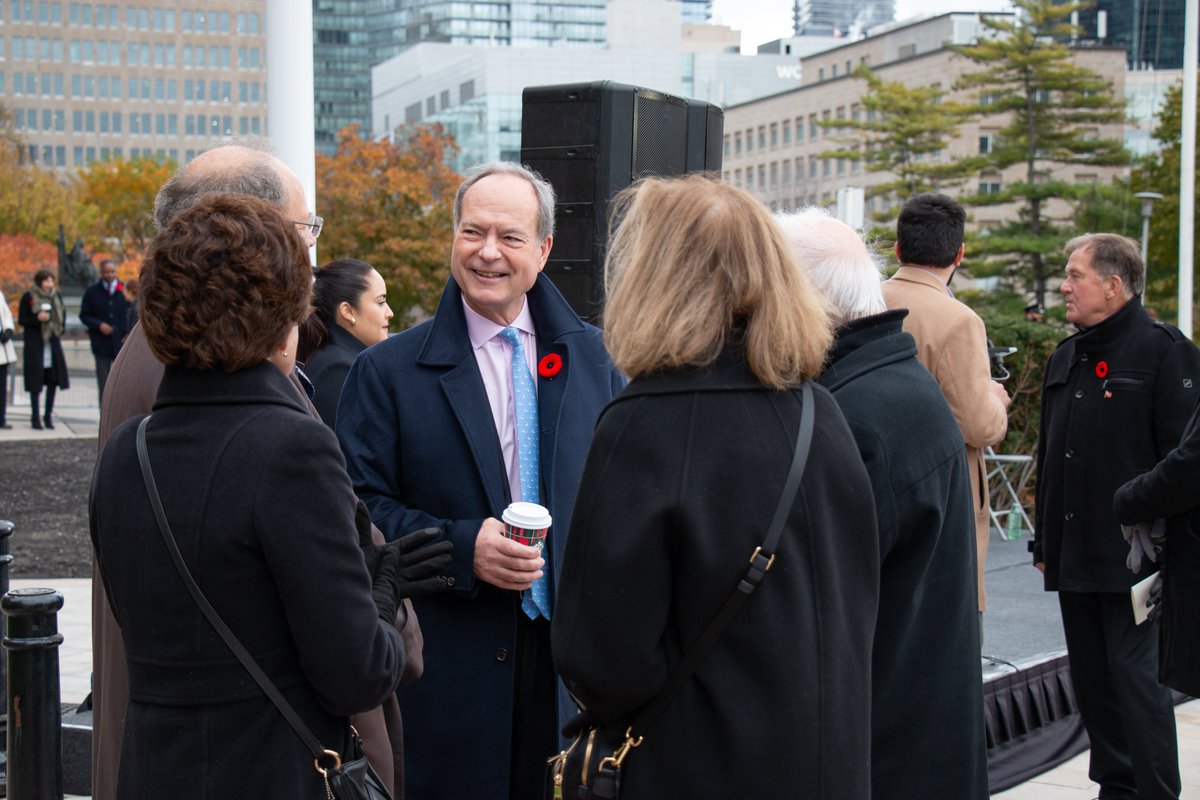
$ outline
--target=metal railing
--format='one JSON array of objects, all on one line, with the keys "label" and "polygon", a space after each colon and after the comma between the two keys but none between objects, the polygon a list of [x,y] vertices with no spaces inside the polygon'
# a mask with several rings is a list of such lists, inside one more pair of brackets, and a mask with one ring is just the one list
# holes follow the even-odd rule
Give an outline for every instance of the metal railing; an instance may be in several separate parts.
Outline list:
[{"label": "metal railing", "polygon": [[991,524],[1004,540],[1013,540],[1033,535],[1034,527],[1023,499],[1026,495],[1029,481],[1033,473],[1034,463],[1033,456],[1017,454],[1009,455],[998,454],[989,446],[984,453],[989,491]]}]

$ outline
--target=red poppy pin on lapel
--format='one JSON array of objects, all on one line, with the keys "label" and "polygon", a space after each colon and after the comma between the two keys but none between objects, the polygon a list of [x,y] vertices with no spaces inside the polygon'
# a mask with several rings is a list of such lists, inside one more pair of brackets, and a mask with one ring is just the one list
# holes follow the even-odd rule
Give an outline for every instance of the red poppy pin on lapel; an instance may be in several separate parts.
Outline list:
[{"label": "red poppy pin on lapel", "polygon": [[550,379],[556,376],[561,371],[563,364],[563,358],[557,354],[551,353],[540,360],[538,364],[538,373],[541,377]]},{"label": "red poppy pin on lapel", "polygon": [[1109,369],[1106,361],[1100,360],[1095,367],[1095,373],[1098,378],[1102,379],[1107,376]]}]

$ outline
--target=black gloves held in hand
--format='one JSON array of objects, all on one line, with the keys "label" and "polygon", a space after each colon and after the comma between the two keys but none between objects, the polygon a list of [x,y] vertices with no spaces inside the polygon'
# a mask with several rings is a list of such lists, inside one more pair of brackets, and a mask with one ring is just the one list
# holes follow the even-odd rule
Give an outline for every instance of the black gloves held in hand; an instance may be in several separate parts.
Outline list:
[{"label": "black gloves held in hand", "polygon": [[453,543],[449,541],[436,541],[443,534],[440,528],[432,527],[411,532],[384,546],[363,548],[369,569],[374,565],[372,594],[382,619],[391,622],[401,599],[435,593],[444,590],[448,584],[442,573],[452,564]]},{"label": "black gloves held in hand", "polygon": [[400,599],[396,574],[398,554],[385,548],[379,548],[379,557],[376,562],[376,569],[374,574],[371,593],[380,618],[389,625],[394,622]]},{"label": "black gloves held in hand", "polygon": [[452,563],[453,543],[447,540],[436,541],[442,534],[441,528],[425,528],[404,535],[387,545],[385,549],[397,551],[397,576],[400,583],[400,598],[431,594],[445,589],[448,583],[442,574]]}]

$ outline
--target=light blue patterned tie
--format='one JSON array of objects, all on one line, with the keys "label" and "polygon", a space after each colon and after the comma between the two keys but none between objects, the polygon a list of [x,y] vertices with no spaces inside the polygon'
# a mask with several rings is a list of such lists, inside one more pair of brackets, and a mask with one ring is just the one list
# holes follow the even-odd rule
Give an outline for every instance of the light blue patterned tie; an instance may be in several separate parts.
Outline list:
[{"label": "light blue patterned tie", "polygon": [[[512,348],[512,377],[519,473],[522,501],[540,504],[540,451],[536,387],[530,373],[518,330],[512,327],[506,327],[499,334]],[[549,620],[551,615],[548,581],[550,566],[549,549],[543,549],[545,562],[544,573],[522,597],[522,609],[532,620],[540,615]]]}]

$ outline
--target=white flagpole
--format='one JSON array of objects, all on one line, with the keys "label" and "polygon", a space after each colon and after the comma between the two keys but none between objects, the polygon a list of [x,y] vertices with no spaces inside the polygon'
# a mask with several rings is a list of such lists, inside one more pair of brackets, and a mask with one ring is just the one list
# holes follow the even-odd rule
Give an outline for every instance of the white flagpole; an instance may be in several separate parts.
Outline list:
[{"label": "white flagpole", "polygon": [[315,145],[312,4],[306,0],[265,0],[265,17],[267,85],[267,115],[268,135],[281,160],[291,168],[300,180],[310,209],[319,214],[315,183]]},{"label": "white flagpole", "polygon": [[1200,20],[1198,13],[1198,0],[1186,0],[1183,71],[1179,222],[1179,249],[1178,326],[1188,338],[1192,338],[1193,328],[1194,230],[1196,125],[1197,103],[1198,31]]}]

